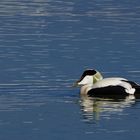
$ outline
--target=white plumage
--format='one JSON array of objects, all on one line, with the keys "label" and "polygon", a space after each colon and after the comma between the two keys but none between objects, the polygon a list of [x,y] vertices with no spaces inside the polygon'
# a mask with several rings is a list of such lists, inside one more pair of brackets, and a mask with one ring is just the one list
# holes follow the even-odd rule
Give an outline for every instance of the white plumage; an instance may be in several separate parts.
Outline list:
[{"label": "white plumage", "polygon": [[93,83],[92,89],[105,87],[112,86],[120,86],[124,88],[126,92],[126,93],[130,94],[134,94],[135,90],[136,89],[132,88],[131,84],[130,84],[125,81],[129,81],[127,79],[121,78],[106,78],[104,79],[103,79],[99,81],[94,84]]}]

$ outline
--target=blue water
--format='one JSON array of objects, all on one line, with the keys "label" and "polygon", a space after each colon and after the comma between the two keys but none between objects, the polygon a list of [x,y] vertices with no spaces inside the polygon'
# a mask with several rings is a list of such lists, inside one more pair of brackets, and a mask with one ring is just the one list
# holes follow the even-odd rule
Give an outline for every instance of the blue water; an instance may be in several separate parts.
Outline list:
[{"label": "blue water", "polygon": [[94,0],[95,1],[87,0],[29,0],[31,1],[24,0],[20,1],[16,0],[1,0],[0,3],[0,139],[5,140],[52,140],[65,139],[82,140],[89,139],[100,140],[104,139],[125,140],[138,139],[140,136],[140,100],[131,97],[118,101],[99,99],[93,99],[80,97],[79,93],[79,89],[73,88],[72,85],[80,76],[85,69],[90,68],[97,69],[103,73],[104,77],[116,76],[120,76],[140,83],[140,43],[139,39],[140,35],[140,2],[136,1]]}]

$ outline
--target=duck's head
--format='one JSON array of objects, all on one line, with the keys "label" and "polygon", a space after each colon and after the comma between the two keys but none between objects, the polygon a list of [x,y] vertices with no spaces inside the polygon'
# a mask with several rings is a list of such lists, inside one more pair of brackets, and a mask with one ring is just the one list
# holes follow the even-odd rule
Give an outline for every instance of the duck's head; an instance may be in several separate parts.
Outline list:
[{"label": "duck's head", "polygon": [[90,84],[94,84],[98,81],[103,79],[103,77],[100,73],[100,72],[97,71],[92,69],[87,69],[89,70],[85,70],[82,75],[80,79],[75,83],[75,86],[81,86],[89,84],[92,85]]}]

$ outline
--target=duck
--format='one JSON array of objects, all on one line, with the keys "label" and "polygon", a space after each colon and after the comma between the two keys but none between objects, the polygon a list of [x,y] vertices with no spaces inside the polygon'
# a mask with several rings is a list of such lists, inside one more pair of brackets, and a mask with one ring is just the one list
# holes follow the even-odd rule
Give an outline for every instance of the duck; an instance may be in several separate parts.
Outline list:
[{"label": "duck", "polygon": [[74,86],[79,87],[79,86],[81,87],[80,94],[83,95],[93,96],[102,97],[108,96],[115,97],[122,96],[124,97],[128,95],[140,95],[140,85],[135,82],[127,80],[127,79],[120,77],[115,77],[103,78],[102,74],[98,71],[93,69],[89,69],[85,70],[79,80],[75,82]]}]

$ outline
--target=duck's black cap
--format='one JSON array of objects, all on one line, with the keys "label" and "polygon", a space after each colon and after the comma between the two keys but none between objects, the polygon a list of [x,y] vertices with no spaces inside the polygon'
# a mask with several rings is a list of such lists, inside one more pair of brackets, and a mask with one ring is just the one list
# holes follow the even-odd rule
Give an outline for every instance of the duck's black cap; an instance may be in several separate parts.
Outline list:
[{"label": "duck's black cap", "polygon": [[85,76],[89,75],[93,75],[97,73],[97,71],[92,69],[88,69],[86,70],[85,70],[81,77],[79,81],[81,81]]},{"label": "duck's black cap", "polygon": [[74,83],[73,87],[79,86],[78,85],[78,84],[85,76],[89,75],[93,75],[97,73],[97,71],[92,69],[89,69],[85,70],[79,80]]}]

